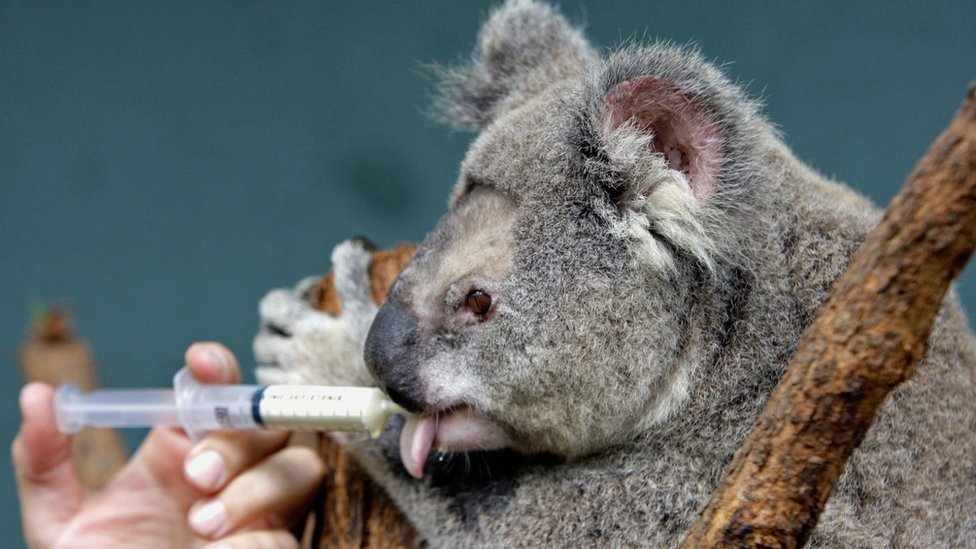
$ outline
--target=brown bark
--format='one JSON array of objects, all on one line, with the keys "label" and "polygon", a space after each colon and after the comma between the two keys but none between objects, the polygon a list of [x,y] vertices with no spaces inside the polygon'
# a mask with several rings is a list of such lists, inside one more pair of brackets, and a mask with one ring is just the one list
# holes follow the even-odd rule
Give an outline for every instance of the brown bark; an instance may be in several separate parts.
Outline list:
[{"label": "brown bark", "polygon": [[[98,387],[97,369],[90,349],[84,341],[74,336],[69,316],[66,310],[55,308],[49,311],[34,325],[28,340],[20,349],[19,358],[24,378],[29,381],[41,381],[55,386],[65,383],[75,384],[83,391],[89,391]],[[72,437],[72,457],[82,485],[91,490],[99,489],[127,460],[127,452],[117,430],[85,428]]]},{"label": "brown bark", "polygon": [[321,501],[317,507],[316,534],[318,548],[348,548],[371,547],[377,548],[420,547],[420,538],[412,526],[386,495],[347,454],[343,452],[339,444],[323,434],[319,454],[326,463],[326,478],[322,488]]},{"label": "brown bark", "polygon": [[914,169],[902,191],[891,202],[880,225],[867,238],[846,273],[839,279],[814,324],[807,330],[785,376],[774,391],[755,428],[735,456],[712,499],[683,542],[683,547],[751,546],[796,547],[806,542],[851,453],[859,445],[885,395],[909,377],[926,350],[928,336],[951,280],[962,270],[976,243],[976,87],[972,85],[960,111]]}]

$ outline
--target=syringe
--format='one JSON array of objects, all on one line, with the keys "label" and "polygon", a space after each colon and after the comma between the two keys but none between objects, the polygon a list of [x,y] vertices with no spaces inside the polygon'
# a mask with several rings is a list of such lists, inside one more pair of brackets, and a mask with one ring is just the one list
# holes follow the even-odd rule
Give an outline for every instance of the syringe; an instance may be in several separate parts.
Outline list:
[{"label": "syringe", "polygon": [[174,389],[104,389],[83,393],[74,385],[62,385],[56,392],[54,402],[56,419],[59,431],[71,435],[85,426],[115,428],[165,426],[182,427],[192,439],[198,439],[212,430],[244,430],[267,429],[302,431],[353,431],[368,432],[374,437],[378,437],[390,414],[406,413],[378,388],[288,385],[211,385],[197,382],[184,367],[174,377]]}]

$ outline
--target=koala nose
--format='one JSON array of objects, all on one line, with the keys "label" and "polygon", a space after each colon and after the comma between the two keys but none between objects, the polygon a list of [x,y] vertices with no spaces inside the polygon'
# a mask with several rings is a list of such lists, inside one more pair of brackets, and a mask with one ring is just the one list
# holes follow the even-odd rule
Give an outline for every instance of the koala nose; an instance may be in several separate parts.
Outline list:
[{"label": "koala nose", "polygon": [[416,352],[417,332],[417,319],[404,305],[389,298],[379,310],[372,324],[365,343],[365,362],[370,372],[395,402],[412,412],[422,412],[425,408],[422,387],[417,373],[418,368]]}]

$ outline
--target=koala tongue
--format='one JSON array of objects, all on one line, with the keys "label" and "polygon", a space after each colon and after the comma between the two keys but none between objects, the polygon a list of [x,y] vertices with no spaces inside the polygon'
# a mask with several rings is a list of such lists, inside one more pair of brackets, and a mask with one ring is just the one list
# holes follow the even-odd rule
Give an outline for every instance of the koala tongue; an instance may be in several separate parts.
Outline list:
[{"label": "koala tongue", "polygon": [[400,441],[400,452],[402,463],[411,476],[420,480],[423,474],[423,468],[437,431],[435,416],[429,415],[419,415],[409,414],[402,431]]}]

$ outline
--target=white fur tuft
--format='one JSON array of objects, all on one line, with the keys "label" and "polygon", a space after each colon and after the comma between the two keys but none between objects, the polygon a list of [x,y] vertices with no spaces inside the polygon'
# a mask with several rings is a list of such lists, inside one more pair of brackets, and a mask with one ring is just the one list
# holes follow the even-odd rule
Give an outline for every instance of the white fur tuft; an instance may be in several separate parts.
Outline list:
[{"label": "white fur tuft", "polygon": [[675,264],[667,246],[653,235],[660,235],[673,245],[697,260],[711,273],[714,269],[715,242],[708,234],[700,219],[703,207],[696,199],[686,178],[681,172],[669,169],[662,154],[647,154],[654,134],[639,129],[628,123],[615,128],[603,127],[607,135],[607,155],[617,170],[629,177],[630,188],[623,196],[624,214],[611,229],[612,233],[624,237],[634,244],[635,258],[657,268],[673,271]]}]

